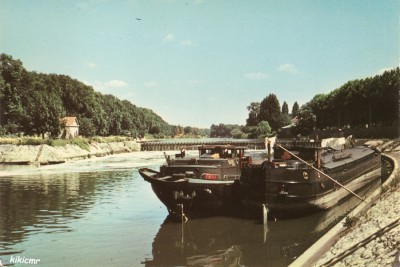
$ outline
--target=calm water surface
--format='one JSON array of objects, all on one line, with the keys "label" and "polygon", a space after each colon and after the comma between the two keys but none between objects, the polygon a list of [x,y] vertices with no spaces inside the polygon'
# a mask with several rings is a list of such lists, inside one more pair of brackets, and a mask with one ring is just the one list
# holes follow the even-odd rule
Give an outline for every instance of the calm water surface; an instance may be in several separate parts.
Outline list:
[{"label": "calm water surface", "polygon": [[[41,259],[37,266],[287,266],[335,222],[342,218],[344,211],[348,210],[351,202],[347,202],[346,206],[328,212],[293,220],[271,221],[266,228],[257,221],[220,217],[192,220],[183,225],[168,222],[166,209],[152,192],[151,186],[140,177],[136,169],[145,166],[156,169],[165,161],[161,152],[138,152],[91,160],[67,163],[63,165],[38,167],[28,166],[0,166],[0,259],[3,265],[13,265],[12,260],[19,256],[28,259]],[[13,266],[28,266],[18,263]]]}]

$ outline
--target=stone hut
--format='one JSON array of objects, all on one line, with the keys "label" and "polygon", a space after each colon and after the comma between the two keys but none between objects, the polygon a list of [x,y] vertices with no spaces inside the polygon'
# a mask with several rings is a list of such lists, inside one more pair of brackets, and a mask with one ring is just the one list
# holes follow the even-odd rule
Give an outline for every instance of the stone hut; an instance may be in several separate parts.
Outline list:
[{"label": "stone hut", "polygon": [[76,117],[65,117],[59,120],[62,128],[60,138],[67,139],[69,139],[77,137],[79,134],[79,125],[78,125]]}]

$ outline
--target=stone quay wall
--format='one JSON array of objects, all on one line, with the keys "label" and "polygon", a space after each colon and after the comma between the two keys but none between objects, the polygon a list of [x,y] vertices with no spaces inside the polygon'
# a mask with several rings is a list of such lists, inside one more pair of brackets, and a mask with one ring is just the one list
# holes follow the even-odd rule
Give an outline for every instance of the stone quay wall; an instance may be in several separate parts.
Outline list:
[{"label": "stone quay wall", "polygon": [[[400,153],[400,141],[398,139],[387,142],[374,143],[373,145],[379,148],[384,154],[393,164],[393,170],[391,175],[383,185],[352,211],[349,215],[330,230],[289,266],[293,267],[304,266],[333,266],[337,267],[346,266],[375,266],[400,267]],[[353,221],[352,225],[348,224]]]},{"label": "stone quay wall", "polygon": [[68,144],[63,146],[33,145],[0,145],[0,164],[50,164],[61,163],[66,161],[84,159],[92,157],[100,157],[113,154],[140,151],[140,144],[134,141],[126,141],[122,142],[117,142],[103,143],[91,142],[87,150],[75,145]]}]

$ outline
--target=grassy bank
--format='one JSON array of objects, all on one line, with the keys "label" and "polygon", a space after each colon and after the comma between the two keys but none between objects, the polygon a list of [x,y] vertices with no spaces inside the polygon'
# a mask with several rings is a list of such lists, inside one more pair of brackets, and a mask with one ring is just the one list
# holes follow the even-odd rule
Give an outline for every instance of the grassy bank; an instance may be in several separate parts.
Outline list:
[{"label": "grassy bank", "polygon": [[73,139],[47,139],[31,137],[14,138],[0,137],[0,145],[4,145],[8,144],[13,145],[48,145],[54,147],[66,146],[67,144],[76,145],[85,150],[89,150],[89,146],[92,142],[103,143],[121,142],[126,141],[130,141],[135,140],[130,137],[112,136],[107,137],[99,137],[85,138],[81,137]]}]

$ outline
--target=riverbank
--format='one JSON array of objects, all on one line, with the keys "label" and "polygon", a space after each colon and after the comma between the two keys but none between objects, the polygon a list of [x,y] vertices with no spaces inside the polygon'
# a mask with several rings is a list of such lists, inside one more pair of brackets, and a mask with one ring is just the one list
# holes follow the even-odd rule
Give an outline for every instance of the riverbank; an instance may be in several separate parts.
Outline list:
[{"label": "riverbank", "polygon": [[391,267],[396,266],[400,266],[399,260],[400,254],[400,206],[397,204],[400,203],[400,171],[399,167],[400,161],[400,147],[399,140],[375,143],[394,164],[392,174],[382,186],[349,214],[346,218],[341,221],[296,260],[290,266],[380,266],[386,266]]},{"label": "riverbank", "polygon": [[91,142],[86,149],[74,144],[67,144],[64,146],[50,146],[45,144],[41,145],[0,145],[0,164],[38,164],[43,165],[61,163],[72,160],[77,160],[95,157],[101,157],[113,154],[131,152],[136,151],[140,151],[140,144],[135,141],[125,141],[121,142],[113,142],[105,143]]}]

